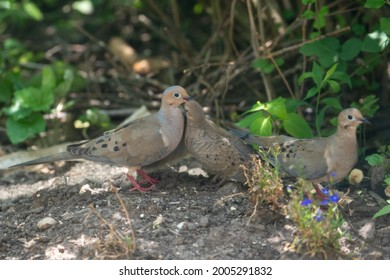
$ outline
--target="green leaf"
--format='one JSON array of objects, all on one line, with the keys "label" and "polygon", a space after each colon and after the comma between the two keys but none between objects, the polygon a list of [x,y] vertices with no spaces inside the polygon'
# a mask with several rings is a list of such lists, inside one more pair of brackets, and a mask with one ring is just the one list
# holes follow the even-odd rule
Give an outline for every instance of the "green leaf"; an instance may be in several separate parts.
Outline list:
[{"label": "green leaf", "polygon": [[330,78],[335,71],[338,65],[336,62],[328,71],[327,70],[325,76],[323,80],[326,81]]},{"label": "green leaf", "polygon": [[390,177],[386,178],[384,181],[388,187],[389,185],[390,187]]},{"label": "green leaf", "polygon": [[352,38],[348,40],[341,46],[340,59],[341,59],[345,61],[349,61],[355,58],[359,53],[361,49],[362,42],[360,39],[356,38]]},{"label": "green leaf", "polygon": [[336,98],[324,98],[321,100],[321,104],[322,103],[328,106],[329,107],[334,108],[341,111],[343,109],[338,99]]},{"label": "green leaf", "polygon": [[329,12],[329,7],[326,5],[322,7],[321,8],[318,13],[313,24],[314,27],[318,30],[319,30],[325,26],[326,19],[325,18],[326,16]]},{"label": "green leaf", "polygon": [[311,72],[304,72],[298,79],[298,83],[300,86],[303,81],[304,80],[308,78],[313,78],[313,73]]},{"label": "green leaf", "polygon": [[41,87],[42,91],[53,91],[56,85],[56,80],[54,72],[51,67],[47,66],[43,68],[42,74],[42,78]]},{"label": "green leaf", "polygon": [[275,116],[279,119],[285,119],[287,116],[287,112],[285,104],[285,99],[281,97],[277,97],[279,98],[273,100],[267,104],[266,109],[266,111],[270,113],[271,115]]},{"label": "green leaf", "polygon": [[283,121],[283,125],[284,129],[286,132],[294,137],[301,138],[309,138],[313,137],[313,134],[311,129],[305,119],[296,113],[288,113],[288,114],[287,118]]},{"label": "green leaf", "polygon": [[380,31],[376,31],[366,35],[363,41],[361,50],[366,52],[373,53],[377,53],[383,51],[389,44],[389,39],[387,35],[384,32]]},{"label": "green leaf", "polygon": [[34,111],[47,111],[49,110],[51,105],[53,104],[54,100],[53,92],[51,91],[43,91],[43,90],[32,87],[28,87],[15,92],[15,101],[20,102],[21,105]]},{"label": "green leaf", "polygon": [[24,1],[23,4],[23,8],[26,13],[32,18],[37,21],[41,21],[43,19],[43,15],[39,8],[33,3],[32,2]]},{"label": "green leaf", "polygon": [[384,157],[382,155],[378,154],[373,154],[365,157],[365,159],[371,167],[372,166],[379,166],[383,165],[384,161]]},{"label": "green leaf", "polygon": [[252,106],[252,108],[243,113],[243,115],[258,111],[263,110],[265,109],[266,105],[261,103],[262,102],[258,101]]},{"label": "green leaf", "polygon": [[250,132],[257,135],[266,136],[271,136],[272,134],[272,127],[271,118],[269,117],[259,117],[261,118],[257,118],[254,122],[253,121],[249,128]]},{"label": "green leaf", "polygon": [[275,68],[275,66],[267,59],[262,59],[258,58],[260,59],[255,59],[252,64],[252,67],[263,72],[267,74],[271,73]]},{"label": "green leaf", "polygon": [[309,4],[315,3],[316,0],[301,0],[302,4],[306,5]]},{"label": "green leaf", "polygon": [[381,216],[390,214],[390,205],[387,205],[385,206],[376,213],[374,214],[373,219],[376,218],[380,217]]},{"label": "green leaf", "polygon": [[385,3],[385,0],[367,0],[364,6],[366,8],[374,9],[378,9],[382,7]]},{"label": "green leaf", "polygon": [[74,74],[72,70],[68,69],[66,69],[64,73],[63,81],[60,83],[58,85],[55,89],[55,91],[54,91],[56,96],[60,96],[62,97],[66,95],[70,90],[74,80]]},{"label": "green leaf", "polygon": [[332,79],[335,80],[337,80],[346,84],[348,84],[349,87],[352,88],[351,79],[349,75],[345,72],[341,71],[335,71],[332,75]]},{"label": "green leaf", "polygon": [[389,36],[390,36],[390,18],[381,17],[380,20],[380,29]]},{"label": "green leaf", "polygon": [[313,88],[310,88],[306,95],[307,96],[303,99],[305,100],[314,96],[319,93],[318,92],[318,91],[316,87],[311,87]]},{"label": "green leaf", "polygon": [[338,56],[338,50],[340,46],[339,40],[335,38],[325,38],[320,40],[310,43],[303,45],[300,49],[300,53],[306,56],[317,56],[321,64],[325,67],[330,67],[333,63],[337,62]]},{"label": "green leaf", "polygon": [[264,118],[264,113],[262,111],[258,111],[251,114],[250,114],[238,122],[237,125],[240,127],[250,127],[252,123],[256,121],[256,120],[260,118]]},{"label": "green leaf", "polygon": [[340,91],[340,86],[339,82],[332,80],[328,80],[326,83],[328,84],[331,90],[331,91],[336,93]]},{"label": "green leaf", "polygon": [[10,103],[12,98],[13,92],[12,84],[9,80],[3,79],[1,80],[0,81],[0,102],[6,103]]},{"label": "green leaf", "polygon": [[6,126],[7,134],[11,142],[15,144],[19,143],[40,132],[44,131],[46,124],[43,118],[40,114],[35,113],[26,118],[18,120],[15,120],[11,117],[7,118],[6,122]]}]

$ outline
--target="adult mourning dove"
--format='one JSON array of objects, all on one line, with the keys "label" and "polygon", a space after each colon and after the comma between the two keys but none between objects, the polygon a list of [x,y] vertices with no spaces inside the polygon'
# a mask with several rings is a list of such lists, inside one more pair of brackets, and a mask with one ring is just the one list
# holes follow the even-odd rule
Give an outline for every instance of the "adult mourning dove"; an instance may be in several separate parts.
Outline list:
[{"label": "adult mourning dove", "polygon": [[[184,130],[184,116],[179,106],[189,100],[189,96],[185,89],[179,86],[170,86],[163,92],[161,106],[159,110],[154,114],[132,121],[121,126],[114,130],[108,131],[96,139],[85,141],[81,143],[68,145],[65,152],[14,165],[11,167],[20,166],[31,165],[61,160],[82,159],[108,164],[120,166],[125,166],[129,168],[127,176],[129,180],[133,183],[134,188],[144,192],[154,186],[158,181],[147,175],[141,168],[152,164],[166,157],[177,148],[182,138]],[[143,188],[137,183],[133,177],[135,171],[144,178],[147,182],[152,185],[148,188]]]},{"label": "adult mourning dove", "polygon": [[239,136],[245,142],[267,148],[273,145],[279,146],[279,152],[277,159],[283,171],[293,177],[301,177],[314,183],[316,190],[320,194],[317,184],[324,182],[338,182],[345,178],[357,162],[358,158],[358,146],[356,134],[357,127],[362,123],[369,123],[362,115],[358,109],[352,108],[342,110],[338,117],[338,124],[337,131],[332,135],[328,137],[321,137],[309,139],[298,139],[286,136],[274,136],[268,137],[251,135],[251,134],[242,135],[242,133],[235,131],[232,132]]},{"label": "adult mourning dove", "polygon": [[253,148],[247,145],[237,137],[222,129],[216,126],[206,118],[201,106],[195,101],[189,101],[184,104],[187,119],[185,133],[185,145],[190,153],[200,162],[207,172],[217,175],[222,175],[242,182],[246,181],[243,170],[240,165],[249,160],[250,155],[254,153]]}]

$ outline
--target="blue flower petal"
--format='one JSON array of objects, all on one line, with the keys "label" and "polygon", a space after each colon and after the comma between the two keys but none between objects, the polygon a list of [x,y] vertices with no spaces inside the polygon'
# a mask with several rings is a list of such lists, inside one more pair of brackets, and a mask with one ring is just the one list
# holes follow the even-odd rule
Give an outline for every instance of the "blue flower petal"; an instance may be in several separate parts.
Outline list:
[{"label": "blue flower petal", "polygon": [[311,204],[312,202],[312,200],[310,199],[303,199],[301,203],[302,206],[307,206]]},{"label": "blue flower petal", "polygon": [[332,203],[337,203],[338,202],[340,198],[339,198],[338,194],[333,195],[329,196],[330,201],[334,202]]}]

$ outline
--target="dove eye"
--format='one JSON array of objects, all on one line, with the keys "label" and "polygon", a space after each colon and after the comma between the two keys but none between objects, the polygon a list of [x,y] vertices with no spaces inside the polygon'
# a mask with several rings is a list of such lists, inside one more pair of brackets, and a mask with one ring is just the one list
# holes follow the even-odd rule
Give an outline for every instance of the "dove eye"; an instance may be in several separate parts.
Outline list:
[{"label": "dove eye", "polygon": [[177,98],[181,97],[180,93],[176,92],[173,94],[174,99],[175,98]]},{"label": "dove eye", "polygon": [[353,118],[353,116],[351,115],[349,115],[347,116],[348,120],[352,120]]}]

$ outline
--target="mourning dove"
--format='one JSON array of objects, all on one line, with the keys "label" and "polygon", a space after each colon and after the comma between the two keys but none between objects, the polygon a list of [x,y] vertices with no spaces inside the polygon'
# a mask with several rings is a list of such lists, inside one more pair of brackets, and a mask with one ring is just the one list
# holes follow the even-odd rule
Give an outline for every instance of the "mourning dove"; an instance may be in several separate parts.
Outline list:
[{"label": "mourning dove", "polygon": [[[31,165],[61,160],[82,159],[108,164],[120,166],[125,166],[129,168],[127,176],[129,180],[133,183],[135,189],[142,191],[148,190],[158,181],[148,176],[141,168],[152,164],[166,157],[177,148],[182,138],[184,130],[184,118],[183,113],[179,107],[183,103],[187,102],[190,98],[185,89],[179,86],[172,86],[163,91],[161,106],[159,110],[154,114],[134,120],[104,134],[98,138],[80,143],[68,145],[65,152],[18,164],[13,166],[18,166]],[[136,172],[152,185],[148,188],[143,188],[137,183],[133,177],[134,172]]]},{"label": "mourning dove", "polygon": [[315,185],[322,182],[338,182],[345,178],[357,162],[358,158],[357,152],[358,146],[356,135],[356,130],[360,123],[369,123],[362,115],[358,109],[352,108],[342,110],[338,117],[338,125],[336,133],[328,137],[321,137],[309,139],[298,139],[286,136],[273,136],[269,137],[261,136],[257,136],[249,134],[243,135],[236,131],[233,131],[234,134],[239,135],[241,139],[248,143],[257,145],[261,147],[269,148],[273,145],[279,146],[279,153],[277,157],[280,166],[284,172],[293,177],[301,177],[314,183],[318,193],[318,187]]},{"label": "mourning dove", "polygon": [[249,160],[251,154],[254,152],[253,148],[242,142],[239,138],[220,128],[214,125],[211,121],[207,120],[201,106],[195,101],[189,101],[184,104],[187,118],[185,133],[185,144],[188,150],[202,165],[207,172],[217,175],[222,175],[242,182],[246,181],[243,171],[240,165]]}]

